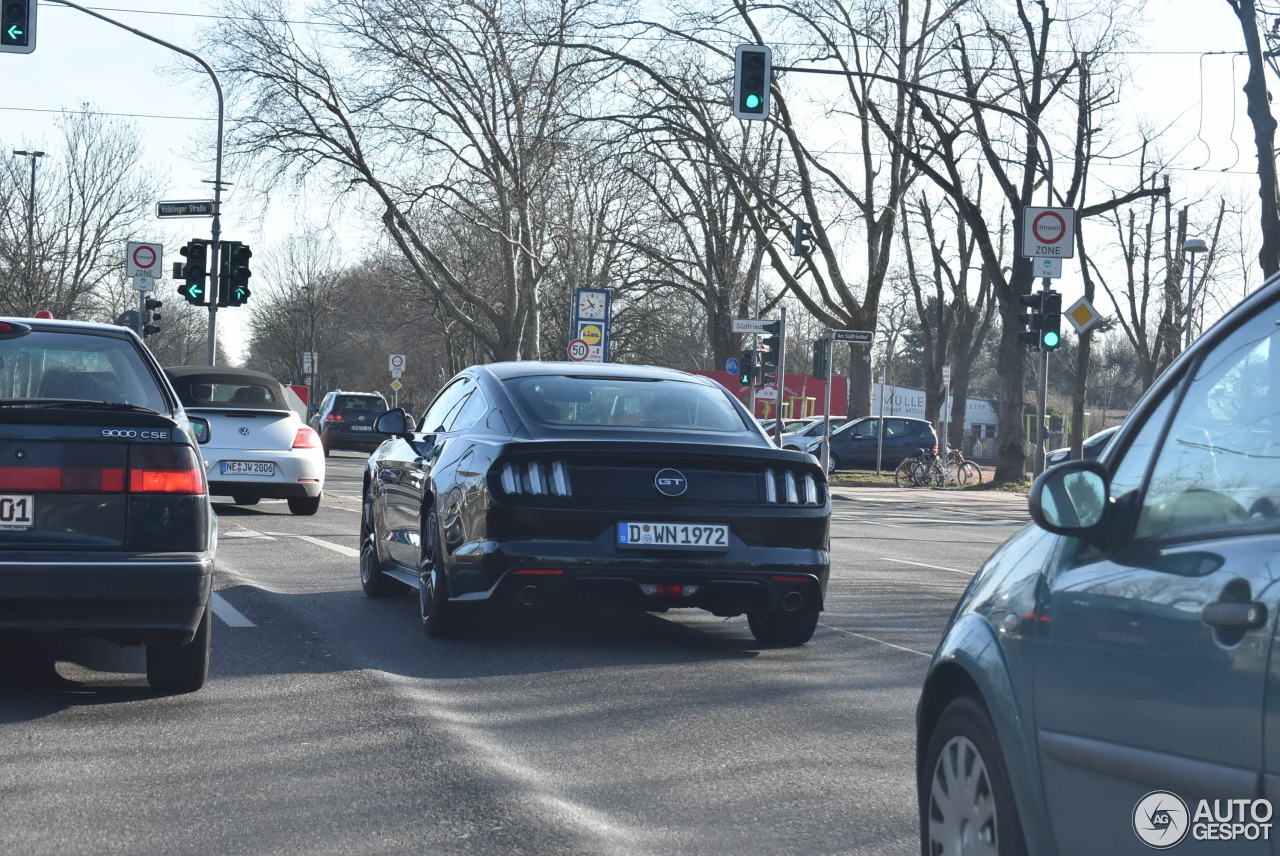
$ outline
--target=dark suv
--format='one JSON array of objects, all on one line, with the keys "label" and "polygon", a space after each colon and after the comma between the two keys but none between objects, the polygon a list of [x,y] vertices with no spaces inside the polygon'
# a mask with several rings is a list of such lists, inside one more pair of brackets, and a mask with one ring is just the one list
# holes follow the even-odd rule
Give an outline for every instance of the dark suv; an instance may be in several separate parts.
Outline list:
[{"label": "dark suv", "polygon": [[[874,468],[877,464],[880,427],[879,417],[867,417],[850,422],[831,434],[831,469]],[[893,468],[906,457],[916,455],[921,448],[937,453],[938,438],[931,423],[922,419],[903,417],[885,417],[882,465]],[[820,454],[822,440],[819,436],[815,450],[811,448],[811,454]]]},{"label": "dark suv", "polygon": [[312,426],[319,432],[326,457],[333,450],[373,452],[387,437],[375,431],[374,420],[389,409],[381,393],[371,392],[353,392],[334,390],[326,395],[312,420]]},{"label": "dark suv", "polygon": [[216,529],[198,443],[208,440],[209,422],[186,414],[161,369],[137,335],[124,327],[50,320],[0,318],[0,575],[0,635],[47,634],[101,638],[146,646],[146,674],[151,687],[190,692],[205,684],[209,664],[211,625],[210,605]]}]

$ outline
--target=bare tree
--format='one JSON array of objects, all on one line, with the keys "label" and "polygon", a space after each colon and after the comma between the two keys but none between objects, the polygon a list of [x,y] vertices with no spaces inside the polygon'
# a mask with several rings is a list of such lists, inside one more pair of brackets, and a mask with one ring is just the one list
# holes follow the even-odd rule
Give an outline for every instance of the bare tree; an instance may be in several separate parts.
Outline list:
[{"label": "bare tree", "polygon": [[[1264,57],[1259,30],[1259,11],[1254,0],[1226,0],[1240,24],[1249,63],[1249,73],[1243,88],[1247,102],[1247,109],[1254,131],[1256,152],[1258,158],[1260,231],[1262,237],[1259,262],[1265,276],[1270,276],[1280,270],[1280,213],[1277,209],[1280,198],[1275,160],[1275,136],[1277,124],[1271,110],[1271,97],[1266,87]],[[1273,26],[1270,31],[1273,38],[1277,37],[1277,29]],[[1267,52],[1274,68],[1275,54]]]},{"label": "bare tree", "polygon": [[[102,292],[121,277],[124,246],[149,219],[149,208],[159,192],[159,182],[143,164],[140,136],[131,125],[88,112],[70,115],[59,122],[59,139],[38,162],[33,212],[28,159],[0,159],[0,314],[29,316],[44,308],[61,318],[102,319]],[[34,224],[34,243],[26,241],[29,221]]]}]

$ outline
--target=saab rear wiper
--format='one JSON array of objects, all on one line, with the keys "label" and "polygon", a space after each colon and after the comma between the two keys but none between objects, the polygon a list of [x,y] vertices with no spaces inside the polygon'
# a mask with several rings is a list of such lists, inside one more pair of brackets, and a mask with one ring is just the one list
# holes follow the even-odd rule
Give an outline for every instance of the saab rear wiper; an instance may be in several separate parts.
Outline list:
[{"label": "saab rear wiper", "polygon": [[159,411],[149,408],[122,402],[93,401],[78,399],[22,398],[24,399],[0,399],[0,407],[21,406],[29,406],[45,408],[93,409],[116,410],[134,412],[141,412],[159,415]]}]

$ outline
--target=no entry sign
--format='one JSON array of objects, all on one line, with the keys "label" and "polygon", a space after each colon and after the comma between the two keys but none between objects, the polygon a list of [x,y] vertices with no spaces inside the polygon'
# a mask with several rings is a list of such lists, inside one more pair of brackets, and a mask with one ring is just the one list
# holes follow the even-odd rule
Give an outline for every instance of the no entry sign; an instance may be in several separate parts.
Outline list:
[{"label": "no entry sign", "polygon": [[1031,259],[1046,258],[1057,258],[1062,259],[1074,257],[1074,210],[1069,208],[1027,207],[1024,212],[1022,251],[1023,257]]}]

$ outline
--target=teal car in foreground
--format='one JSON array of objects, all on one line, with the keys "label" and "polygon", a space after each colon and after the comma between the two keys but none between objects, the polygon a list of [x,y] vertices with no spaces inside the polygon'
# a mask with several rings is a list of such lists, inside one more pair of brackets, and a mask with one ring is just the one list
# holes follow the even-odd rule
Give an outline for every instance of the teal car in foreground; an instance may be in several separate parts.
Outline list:
[{"label": "teal car in foreground", "polygon": [[1280,802],[1280,665],[1271,661],[1280,596],[1280,278],[1273,278],[1208,331],[1156,381],[1097,461],[1072,461],[1049,468],[1031,487],[1031,523],[1002,546],[981,569],[956,607],[929,669],[917,712],[917,770],[922,853],[1074,856],[1149,852],[1259,854],[1280,852],[1280,818],[1272,819],[1272,806]]}]

